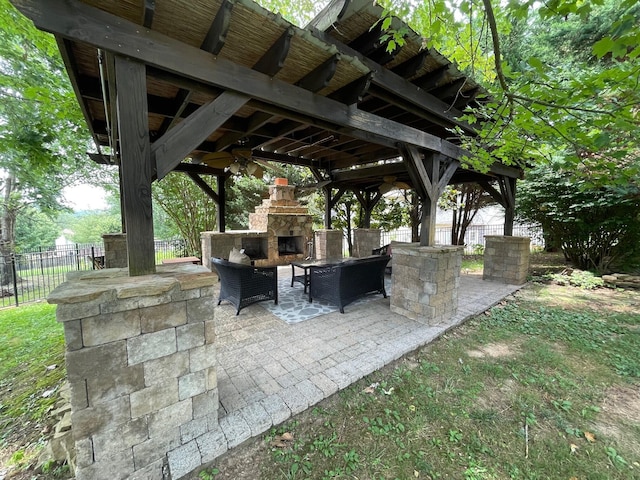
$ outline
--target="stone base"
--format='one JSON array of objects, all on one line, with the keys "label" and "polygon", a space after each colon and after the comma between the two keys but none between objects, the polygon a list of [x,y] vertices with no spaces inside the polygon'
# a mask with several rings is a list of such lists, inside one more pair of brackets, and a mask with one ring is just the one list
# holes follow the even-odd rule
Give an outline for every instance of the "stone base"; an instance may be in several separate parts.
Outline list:
[{"label": "stone base", "polygon": [[381,233],[380,229],[371,229],[359,228],[354,230],[354,257],[364,257],[372,255],[372,250],[380,247],[380,243]]},{"label": "stone base", "polygon": [[485,236],[483,280],[487,280],[500,282],[508,284],[519,285],[526,283],[529,269],[530,243],[530,237],[496,236]]},{"label": "stone base", "polygon": [[394,312],[428,325],[435,325],[447,321],[457,313],[459,278],[464,246],[448,246],[426,247],[414,244],[396,244],[393,248],[392,292],[390,310]]},{"label": "stone base", "polygon": [[71,391],[71,429],[76,451],[76,480],[97,480],[119,478],[154,480],[183,477],[209,460],[211,451],[217,449],[210,439],[219,438],[214,313],[216,303],[213,295],[216,277],[200,265],[162,265],[154,275],[129,277],[125,269],[108,269],[68,274],[68,280],[50,294],[48,301],[57,305],[56,318],[64,325],[67,377]]},{"label": "stone base", "polygon": [[343,254],[342,255],[343,235],[342,230],[324,229],[326,230],[319,230],[315,231],[315,258],[319,260],[342,258]]},{"label": "stone base", "polygon": [[116,234],[105,234],[102,236],[105,249],[105,268],[128,268],[128,253],[125,233],[118,233]]}]

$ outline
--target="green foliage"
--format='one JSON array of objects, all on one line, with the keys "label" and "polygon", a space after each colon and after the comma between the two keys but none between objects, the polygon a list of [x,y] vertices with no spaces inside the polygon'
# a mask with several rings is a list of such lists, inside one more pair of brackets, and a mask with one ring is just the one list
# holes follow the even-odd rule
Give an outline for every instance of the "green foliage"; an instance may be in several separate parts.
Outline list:
[{"label": "green foliage", "polygon": [[15,309],[13,308],[0,311],[0,390],[2,399],[0,405],[0,422],[5,440],[13,434],[19,434],[23,422],[42,422],[50,407],[55,403],[56,395],[51,394],[43,395],[46,391],[55,391],[65,376],[64,361],[64,341],[62,325],[55,321],[55,306],[44,303],[37,303]]},{"label": "green foliage", "polygon": [[[98,211],[84,211],[71,214],[64,214],[60,216],[57,222],[61,229],[67,230],[73,232],[65,236],[74,243],[102,243],[102,234],[122,232],[121,219],[119,212],[97,210]],[[50,244],[39,244],[42,245],[52,245]]]},{"label": "green foliage", "polygon": [[[217,204],[187,176],[178,172],[173,172],[166,176],[163,180],[152,185],[152,194],[155,207],[160,207],[166,216],[180,233],[181,237],[187,242],[187,255],[201,256],[201,232],[216,230],[216,218]],[[206,180],[213,183],[210,178]],[[214,185],[209,185],[215,190]]]},{"label": "green foliage", "polygon": [[94,179],[88,172],[95,169],[85,156],[89,146],[89,137],[58,51],[55,40],[51,35],[39,31],[6,0],[0,0],[0,119],[0,215],[3,221],[2,242],[3,253],[11,249],[15,241],[15,221],[22,221],[21,216],[26,216],[29,206],[48,216],[63,209],[60,193],[64,187],[85,178]]},{"label": "green foliage", "polygon": [[547,275],[550,279],[561,285],[571,285],[579,288],[588,289],[593,289],[605,286],[602,278],[589,271],[573,270],[570,275],[556,274]]},{"label": "green foliage", "polygon": [[61,229],[54,220],[47,215],[32,207],[28,207],[23,214],[17,219],[16,226],[16,252],[23,252],[34,251],[41,247],[54,245],[56,238],[60,235]]},{"label": "green foliage", "polygon": [[640,186],[636,185],[595,187],[587,180],[577,181],[574,174],[558,162],[553,168],[539,167],[533,170],[526,181],[521,183],[517,208],[519,216],[529,222],[540,224],[553,245],[560,246],[568,259],[578,268],[585,270],[595,270],[602,273],[638,255],[640,248]]}]

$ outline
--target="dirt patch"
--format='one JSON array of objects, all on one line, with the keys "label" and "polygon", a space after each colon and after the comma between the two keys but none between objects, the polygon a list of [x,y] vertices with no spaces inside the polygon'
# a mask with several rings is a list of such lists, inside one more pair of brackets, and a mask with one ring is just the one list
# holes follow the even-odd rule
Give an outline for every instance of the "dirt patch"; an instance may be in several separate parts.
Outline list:
[{"label": "dirt patch", "polygon": [[517,353],[518,345],[503,343],[492,343],[477,349],[467,351],[467,356],[474,358],[502,358],[515,356]]},{"label": "dirt patch", "polygon": [[601,408],[601,413],[595,425],[596,430],[605,435],[611,437],[617,442],[632,451],[635,456],[640,457],[640,444],[637,440],[637,432],[634,432],[634,428],[640,427],[640,386],[631,387],[627,386],[616,386],[607,390],[604,401]]}]

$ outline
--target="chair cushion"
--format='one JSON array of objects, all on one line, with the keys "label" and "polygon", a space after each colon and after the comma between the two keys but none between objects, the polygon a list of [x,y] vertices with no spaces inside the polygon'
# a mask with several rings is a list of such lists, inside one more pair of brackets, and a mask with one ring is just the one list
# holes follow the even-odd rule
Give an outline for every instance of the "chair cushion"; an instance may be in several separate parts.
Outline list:
[{"label": "chair cushion", "polygon": [[247,265],[251,265],[251,261],[250,257],[243,252],[239,250],[234,247],[230,252],[229,257],[229,262]]}]

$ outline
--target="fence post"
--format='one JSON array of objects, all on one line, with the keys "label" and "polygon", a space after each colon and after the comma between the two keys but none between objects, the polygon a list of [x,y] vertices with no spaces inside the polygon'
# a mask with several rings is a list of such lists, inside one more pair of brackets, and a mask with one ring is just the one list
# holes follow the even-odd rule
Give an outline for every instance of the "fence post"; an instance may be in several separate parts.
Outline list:
[{"label": "fence post", "polygon": [[11,266],[13,279],[13,284],[15,303],[16,307],[20,306],[19,305],[18,295],[17,278],[17,271],[15,261],[15,254],[12,253],[10,257]]},{"label": "fence post", "polygon": [[44,277],[44,271],[42,255],[42,247],[38,247],[39,258],[40,260],[41,273]]},{"label": "fence post", "polygon": [[79,248],[79,244],[76,243],[76,252],[75,250],[76,258],[77,269],[79,272],[80,268],[80,259]]},{"label": "fence post", "polygon": [[94,270],[96,269],[95,256],[95,248],[92,244],[91,249],[91,253],[92,269]]}]

